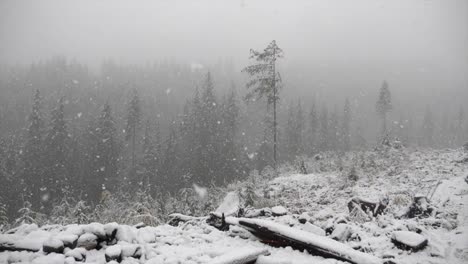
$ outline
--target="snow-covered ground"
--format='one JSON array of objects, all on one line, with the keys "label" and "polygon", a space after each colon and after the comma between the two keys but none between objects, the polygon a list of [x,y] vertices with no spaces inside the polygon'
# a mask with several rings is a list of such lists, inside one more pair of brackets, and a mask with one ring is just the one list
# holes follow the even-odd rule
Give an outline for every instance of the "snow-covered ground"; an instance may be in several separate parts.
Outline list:
[{"label": "snow-covered ground", "polygon": [[[287,173],[258,185],[257,193],[270,208],[265,208],[266,215],[261,218],[321,236],[328,236],[358,250],[384,260],[392,260],[397,263],[468,263],[468,183],[464,181],[468,173],[468,164],[456,162],[468,155],[461,150],[425,151],[391,150],[384,152],[348,153],[351,157],[343,159],[325,155],[308,162],[309,171],[314,172],[306,175]],[[264,244],[242,227],[230,226],[230,231],[221,231],[207,224],[204,218],[198,218],[175,226],[165,225],[153,227],[130,226],[113,223],[104,224],[94,223],[86,225],[50,226],[23,225],[0,236],[0,245],[14,245],[19,248],[38,250],[37,252],[20,252],[6,251],[0,252],[0,263],[30,262],[35,263],[74,263],[82,260],[88,263],[106,263],[106,252],[108,261],[119,261],[123,263],[219,263],[243,253],[268,252],[257,259],[256,263],[344,263],[338,260],[316,256],[289,247],[275,248]],[[360,197],[366,200],[376,200],[387,196],[390,202],[384,215],[373,218],[348,214],[348,201],[353,197]],[[436,209],[432,216],[408,219],[399,217],[410,204],[413,196],[426,195]],[[418,243],[420,239],[427,239],[429,245],[416,252],[399,249],[391,240],[396,238],[406,240],[410,243]],[[355,182],[347,180],[347,170],[352,164],[360,178]],[[63,253],[44,253],[44,244],[55,248],[63,245]],[[333,170],[340,162],[344,170]],[[253,210],[246,209],[247,216]]]}]

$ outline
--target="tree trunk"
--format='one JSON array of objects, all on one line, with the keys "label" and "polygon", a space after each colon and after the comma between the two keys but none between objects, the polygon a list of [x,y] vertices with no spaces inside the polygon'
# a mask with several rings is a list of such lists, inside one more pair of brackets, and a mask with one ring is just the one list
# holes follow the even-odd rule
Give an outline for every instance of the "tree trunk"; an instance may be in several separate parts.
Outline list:
[{"label": "tree trunk", "polygon": [[277,101],[276,96],[277,91],[276,90],[276,71],[275,67],[276,55],[276,50],[274,50],[273,57],[273,120],[273,148],[273,158],[274,164],[273,164],[275,172],[276,172],[277,166],[277,131],[276,102]]}]

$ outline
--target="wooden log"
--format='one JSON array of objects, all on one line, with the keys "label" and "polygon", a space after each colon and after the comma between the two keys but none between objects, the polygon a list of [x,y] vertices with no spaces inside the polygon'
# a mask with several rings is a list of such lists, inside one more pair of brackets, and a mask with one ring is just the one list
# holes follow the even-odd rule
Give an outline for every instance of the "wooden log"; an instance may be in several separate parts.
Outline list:
[{"label": "wooden log", "polygon": [[290,246],[295,249],[301,250],[305,250],[311,254],[329,258],[333,258],[338,260],[345,261],[355,264],[380,264],[385,263],[380,258],[358,251],[342,243],[326,237],[320,236],[266,220],[241,218],[238,219],[227,218],[227,222],[235,223],[237,219],[237,224],[245,228],[267,244],[278,247],[283,247]]},{"label": "wooden log", "polygon": [[370,213],[375,217],[382,214],[388,205],[389,201],[386,197],[381,199],[377,202],[378,201],[369,201],[365,199],[358,197],[353,197],[348,203],[348,208],[350,213],[356,208],[360,209],[366,213]]},{"label": "wooden log", "polygon": [[203,221],[207,219],[207,217],[196,217],[185,215],[178,213],[174,213],[169,215],[170,219],[168,222],[169,225],[174,226],[178,226],[180,222],[184,223],[190,221]]},{"label": "wooden log", "polygon": [[0,252],[7,251],[23,251],[38,252],[39,250],[40,249],[24,247],[19,247],[17,246],[13,243],[0,243]]}]

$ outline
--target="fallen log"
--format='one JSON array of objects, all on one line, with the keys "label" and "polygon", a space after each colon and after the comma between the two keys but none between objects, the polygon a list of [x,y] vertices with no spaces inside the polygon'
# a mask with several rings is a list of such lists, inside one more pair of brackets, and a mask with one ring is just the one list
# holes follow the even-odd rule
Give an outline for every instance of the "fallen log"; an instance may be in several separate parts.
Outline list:
[{"label": "fallen log", "polygon": [[260,255],[264,255],[268,254],[268,250],[264,249],[257,249],[245,248],[247,249],[242,249],[236,250],[227,254],[215,258],[210,262],[208,263],[213,264],[244,264],[255,263],[257,259]]},{"label": "fallen log", "polygon": [[356,250],[344,244],[329,238],[317,235],[307,232],[299,230],[267,220],[240,218],[236,219],[231,217],[226,218],[226,223],[231,224],[237,223],[240,226],[246,229],[259,238],[263,242],[272,246],[281,247],[291,246],[292,248],[300,250],[305,250],[311,254],[321,256],[327,258],[333,258],[338,260],[345,261],[355,264],[382,264],[384,261],[374,256]]},{"label": "fallen log", "polygon": [[378,201],[372,201],[359,197],[353,197],[348,203],[348,207],[350,214],[354,209],[359,209],[365,212],[366,213],[371,213],[373,217],[375,217],[384,213],[384,211],[390,202],[386,196]]},{"label": "fallen log", "polygon": [[170,219],[168,222],[169,225],[174,226],[178,226],[180,222],[184,223],[190,221],[205,220],[208,218],[206,217],[197,217],[185,215],[178,213],[174,213],[169,215]]},{"label": "fallen log", "polygon": [[0,243],[0,252],[7,251],[24,251],[37,252],[40,250],[35,248],[21,247],[17,246],[13,243]]}]

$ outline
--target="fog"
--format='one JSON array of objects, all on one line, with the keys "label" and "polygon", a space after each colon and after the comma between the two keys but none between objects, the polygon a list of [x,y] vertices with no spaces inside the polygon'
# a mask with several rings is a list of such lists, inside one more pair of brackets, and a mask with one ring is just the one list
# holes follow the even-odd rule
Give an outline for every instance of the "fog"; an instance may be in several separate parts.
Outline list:
[{"label": "fog", "polygon": [[[468,222],[465,200],[468,165],[468,0],[54,0],[0,0],[0,261],[55,263],[133,261],[140,263],[203,263],[225,257],[235,263],[254,262],[260,253],[263,263],[329,263],[328,257],[355,263],[411,263],[416,258],[424,263],[466,261],[468,249],[462,238]],[[416,255],[403,252],[420,250]]]},{"label": "fog", "polygon": [[448,67],[466,67],[467,59],[468,25],[467,21],[468,5],[465,0],[435,1],[373,1],[367,0],[351,1],[262,1],[258,0],[224,1],[205,0],[189,1],[140,1],[136,2],[117,0],[91,1],[63,1],[59,0],[33,1],[6,1],[0,3],[1,24],[0,33],[2,46],[0,57],[3,61],[28,63],[33,60],[45,59],[55,55],[65,55],[96,64],[104,58],[113,57],[126,62],[141,63],[162,58],[175,58],[185,61],[204,61],[215,60],[221,57],[232,57],[244,64],[249,48],[260,47],[275,38],[286,52],[288,61],[301,61],[332,65],[347,65],[351,62],[363,68],[378,64],[402,65],[420,68],[428,65],[444,65]]}]

